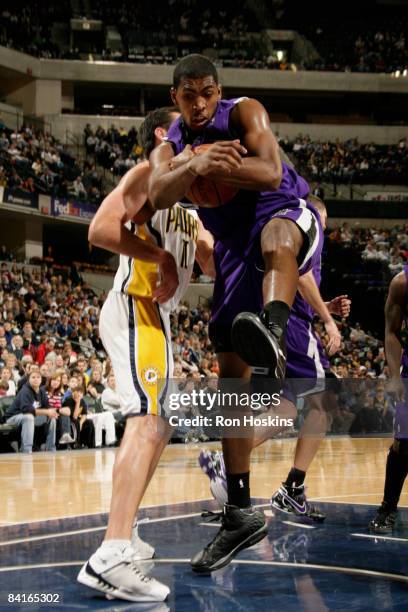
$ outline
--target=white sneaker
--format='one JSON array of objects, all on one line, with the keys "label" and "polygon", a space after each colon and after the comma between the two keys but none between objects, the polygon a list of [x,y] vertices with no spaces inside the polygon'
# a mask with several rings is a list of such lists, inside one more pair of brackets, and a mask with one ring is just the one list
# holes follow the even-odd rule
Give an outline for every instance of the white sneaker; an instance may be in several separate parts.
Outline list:
[{"label": "white sneaker", "polygon": [[155,548],[140,538],[138,534],[138,524],[136,523],[133,527],[132,532],[131,545],[134,551],[133,558],[134,561],[138,561],[152,559],[155,555]]},{"label": "white sneaker", "polygon": [[74,440],[69,433],[64,433],[59,440],[59,444],[65,444],[74,443]]},{"label": "white sneaker", "polygon": [[170,592],[169,588],[152,577],[146,576],[132,559],[134,550],[130,547],[124,549],[110,549],[100,547],[82,567],[77,578],[78,582],[96,590],[105,593],[108,599],[118,598],[129,601],[141,602],[164,601]]}]

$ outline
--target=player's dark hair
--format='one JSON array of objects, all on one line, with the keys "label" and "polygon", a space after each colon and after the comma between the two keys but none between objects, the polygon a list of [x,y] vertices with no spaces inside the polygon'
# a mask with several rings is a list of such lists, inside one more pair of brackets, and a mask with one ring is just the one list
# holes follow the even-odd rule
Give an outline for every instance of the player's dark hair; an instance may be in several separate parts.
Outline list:
[{"label": "player's dark hair", "polygon": [[177,106],[171,106],[156,109],[148,113],[148,114],[140,126],[138,134],[138,140],[143,149],[145,157],[148,158],[155,146],[155,136],[154,132],[157,127],[161,127],[167,130],[173,121],[172,114],[178,112]]},{"label": "player's dark hair", "polygon": [[187,78],[195,79],[207,76],[212,76],[218,85],[218,74],[215,66],[210,59],[200,54],[190,54],[179,61],[174,70],[173,77],[173,87],[176,88],[179,86],[181,80]]}]

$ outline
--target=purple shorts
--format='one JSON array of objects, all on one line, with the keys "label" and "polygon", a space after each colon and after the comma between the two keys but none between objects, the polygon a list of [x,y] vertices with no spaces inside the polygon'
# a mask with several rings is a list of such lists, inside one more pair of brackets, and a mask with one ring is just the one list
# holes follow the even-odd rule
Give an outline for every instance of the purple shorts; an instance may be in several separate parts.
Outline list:
[{"label": "purple shorts", "polygon": [[231,239],[216,242],[214,252],[214,258],[216,269],[216,277],[213,296],[212,313],[209,330],[211,340],[217,352],[229,352],[233,351],[230,337],[232,322],[239,313],[244,311],[258,313],[263,309],[262,283],[263,279],[263,261],[260,242],[260,236],[263,228],[270,219],[275,218],[289,219],[298,225],[305,237],[303,246],[298,258],[299,271],[301,275],[307,272],[315,265],[320,263],[321,251],[323,240],[323,232],[315,212],[305,206],[283,208],[265,215],[259,214],[254,225],[246,237],[247,241],[242,242]]},{"label": "purple shorts", "polygon": [[286,379],[283,389],[283,396],[295,404],[297,398],[326,391],[326,378],[330,365],[320,340],[314,331],[311,322],[296,316],[292,315],[289,317],[286,337],[287,351]]}]

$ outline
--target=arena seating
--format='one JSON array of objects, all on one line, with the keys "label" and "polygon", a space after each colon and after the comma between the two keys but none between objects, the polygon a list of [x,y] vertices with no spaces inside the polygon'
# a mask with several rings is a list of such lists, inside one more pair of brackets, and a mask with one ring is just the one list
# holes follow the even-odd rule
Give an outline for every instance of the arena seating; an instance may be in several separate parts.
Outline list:
[{"label": "arena seating", "polygon": [[[294,30],[313,42],[315,49],[311,59],[297,59],[297,69],[314,70],[403,73],[408,67],[408,52],[405,36],[407,21],[402,9],[368,6],[365,2],[357,15],[353,3],[343,3],[338,12],[344,26],[339,30],[335,26],[329,8],[311,3],[303,6],[287,1],[248,3],[223,3],[222,8],[213,0],[207,1],[204,12],[202,5],[195,0],[188,2],[181,0],[167,4],[160,4],[160,10],[151,10],[151,4],[144,0],[131,4],[122,1],[113,3],[106,1],[90,2],[75,12],[72,7],[74,3],[64,0],[48,10],[39,0],[32,2],[13,2],[9,0],[2,3],[0,18],[0,44],[44,58],[85,59],[93,58],[119,62],[154,63],[173,63],[182,55],[193,52],[205,52],[222,66],[261,69],[293,69],[292,58],[278,58],[270,49],[262,32],[267,28]],[[85,53],[70,45],[68,21],[70,17],[100,19],[105,27],[114,27],[121,36],[121,45],[112,49],[102,42],[96,43]]]},{"label": "arena seating", "polygon": [[[64,379],[63,391],[67,391],[70,374],[78,374],[79,368],[91,378],[96,370],[103,371],[100,391],[105,387],[110,368],[97,329],[98,314],[104,298],[103,294],[99,297],[76,276],[70,278],[68,270],[44,264],[41,268],[29,268],[9,261],[1,263],[1,307],[4,314],[0,326],[0,394],[7,398],[0,401],[9,402],[10,389],[16,387],[28,360],[38,363],[45,384],[57,369]],[[385,378],[387,373],[382,342],[373,333],[363,330],[357,321],[365,302],[361,297],[371,290],[370,301],[374,289],[383,303],[385,290],[391,276],[398,271],[408,255],[407,226],[389,230],[351,230],[346,223],[339,228],[335,227],[328,234],[323,274],[325,295],[332,297],[341,291],[356,299],[353,305],[353,323],[341,322],[343,341],[342,348],[332,359],[333,370],[340,376],[352,378]],[[183,302],[171,317],[172,344],[175,362],[175,376],[181,379],[189,378],[198,379],[210,375],[218,375],[218,363],[208,335],[209,308],[205,305],[194,308]],[[333,431],[339,432],[351,428],[356,434],[361,424],[357,419],[358,407],[348,407],[346,400],[339,410]],[[0,430],[3,442],[13,440],[13,431],[3,425]],[[88,383],[88,397],[90,408],[97,407],[100,394],[91,393]],[[321,323],[315,322],[324,344],[328,338]],[[336,286],[331,286],[331,268],[337,265]],[[389,397],[385,396],[381,402],[391,411]],[[371,325],[369,313],[364,312],[364,323]],[[392,269],[392,263],[397,257],[400,264]],[[386,418],[382,426],[386,432],[389,422]],[[378,335],[379,327],[371,330]]]}]

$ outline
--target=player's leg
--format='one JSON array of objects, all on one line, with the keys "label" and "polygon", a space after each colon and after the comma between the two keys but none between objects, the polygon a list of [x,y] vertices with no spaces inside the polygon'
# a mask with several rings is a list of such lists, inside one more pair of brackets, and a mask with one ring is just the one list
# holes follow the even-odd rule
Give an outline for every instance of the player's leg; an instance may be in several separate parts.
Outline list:
[{"label": "player's leg", "polygon": [[[143,560],[152,559],[155,554],[155,548],[140,538],[139,533],[137,517],[137,512],[133,521],[133,522],[131,541],[131,545],[134,551],[133,558],[135,560]],[[168,425],[167,421],[163,420],[163,432],[161,438],[158,442],[153,456],[150,463],[142,497],[147,489],[153,476],[161,456],[171,436],[173,429]]]},{"label": "player's leg", "polygon": [[234,348],[244,361],[255,368],[263,368],[262,375],[278,378],[284,378],[286,359],[285,335],[288,320],[298,284],[299,270],[306,270],[318,246],[321,232],[320,226],[314,214],[303,205],[297,209],[288,209],[277,213],[263,227],[260,236],[260,242],[264,264],[263,295],[263,309],[260,315],[243,311],[235,318],[232,330],[232,337]]},{"label": "player's leg", "polygon": [[[132,601],[163,601],[169,593],[168,587],[143,574],[134,559],[135,552],[131,545],[132,529],[139,505],[145,490],[152,464],[156,459],[157,448],[162,446],[167,430],[161,417],[157,415],[157,404],[153,406],[152,399],[144,388],[138,359],[139,339],[135,315],[135,307],[133,299],[111,291],[103,307],[100,319],[101,336],[112,362],[117,378],[117,391],[120,398],[122,411],[127,417],[125,432],[114,463],[112,498],[108,526],[104,542],[83,566],[78,576],[79,582],[115,597]],[[160,334],[148,326],[144,333],[149,330],[154,337],[150,341],[159,351],[161,346],[166,351],[166,342],[160,326]]]},{"label": "player's leg", "polygon": [[161,443],[162,430],[160,417],[153,415],[144,415],[128,418],[121,445],[116,456],[113,472],[112,496],[107,530],[102,544],[82,568],[78,578],[81,583],[104,592],[111,596],[132,601],[163,601],[169,593],[168,587],[149,577],[145,576],[134,562],[134,551],[131,545],[131,536],[134,519],[144,492],[150,466],[156,452],[157,445]]},{"label": "player's leg", "polygon": [[383,501],[381,505],[378,509],[374,518],[370,521],[369,525],[370,529],[378,533],[387,533],[393,530],[398,514],[398,505],[403,486],[408,473],[408,439],[399,440],[394,439],[393,443],[389,450],[386,465],[386,472]]},{"label": "player's leg", "polygon": [[404,483],[408,473],[408,409],[407,400],[397,402],[394,424],[395,437],[393,443],[388,452],[386,466],[386,471],[383,500],[381,505],[378,509],[374,518],[369,524],[370,529],[379,533],[383,533],[391,532],[394,527],[397,517],[397,510],[400,497]]},{"label": "player's leg", "polygon": [[278,510],[292,515],[296,518],[321,522],[325,519],[325,515],[306,499],[304,482],[308,470],[319,449],[322,440],[326,434],[328,421],[326,412],[324,408],[324,393],[307,396],[308,412],[300,431],[295,450],[293,465],[281,487],[271,496],[271,505]]},{"label": "player's leg", "polygon": [[[253,433],[248,427],[248,436],[236,438],[223,438],[222,444],[225,463],[228,500],[224,507],[221,527],[213,540],[191,560],[193,570],[200,573],[208,573],[221,568],[228,564],[239,551],[256,543],[266,536],[267,530],[264,514],[251,507],[249,478],[250,456],[253,443]],[[247,365],[234,353],[219,353],[220,373],[222,378],[234,378],[249,379],[250,371]]]}]

